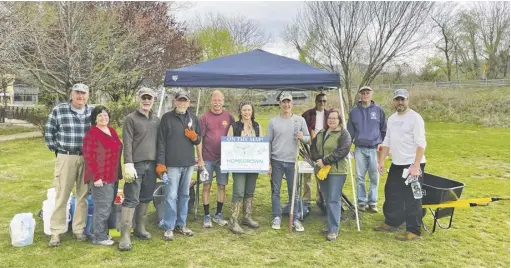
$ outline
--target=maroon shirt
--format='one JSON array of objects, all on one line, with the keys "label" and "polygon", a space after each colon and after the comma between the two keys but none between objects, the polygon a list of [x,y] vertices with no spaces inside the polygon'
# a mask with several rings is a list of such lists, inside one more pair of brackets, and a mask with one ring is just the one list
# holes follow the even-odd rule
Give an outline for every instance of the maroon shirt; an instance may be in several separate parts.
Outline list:
[{"label": "maroon shirt", "polygon": [[221,154],[221,136],[227,136],[231,124],[235,121],[231,113],[225,110],[219,114],[214,114],[213,112],[209,111],[203,114],[200,118],[200,125],[202,140],[202,152],[203,160],[208,161],[215,161],[220,160]]},{"label": "maroon shirt", "polygon": [[96,126],[92,126],[85,136],[83,144],[83,155],[85,164],[84,173],[84,179],[85,183],[102,179],[104,184],[105,183],[109,184],[118,181],[120,175],[120,159],[122,148],[122,144],[114,128],[108,127],[112,136],[107,135]]}]

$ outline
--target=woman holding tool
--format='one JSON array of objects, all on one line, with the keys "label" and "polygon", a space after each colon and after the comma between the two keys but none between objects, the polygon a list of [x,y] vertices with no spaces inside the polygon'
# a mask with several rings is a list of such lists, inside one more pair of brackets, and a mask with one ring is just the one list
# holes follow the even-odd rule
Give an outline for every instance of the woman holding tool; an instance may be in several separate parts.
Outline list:
[{"label": "woman holding tool", "polygon": [[341,110],[334,108],[328,111],[326,118],[325,128],[318,133],[316,137],[312,140],[311,149],[312,160],[316,161],[315,166],[315,172],[320,182],[320,190],[326,201],[327,221],[328,222],[326,230],[327,234],[326,239],[332,241],[337,238],[339,229],[341,213],[341,201],[342,189],[346,179],[348,163],[346,157],[349,153],[351,142],[351,138],[349,132],[341,126]]}]

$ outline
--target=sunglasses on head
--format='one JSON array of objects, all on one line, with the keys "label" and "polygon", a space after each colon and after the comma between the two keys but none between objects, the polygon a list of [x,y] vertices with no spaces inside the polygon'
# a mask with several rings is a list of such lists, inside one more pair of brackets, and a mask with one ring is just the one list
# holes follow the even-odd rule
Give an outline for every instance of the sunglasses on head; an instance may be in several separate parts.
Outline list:
[{"label": "sunglasses on head", "polygon": [[153,97],[149,95],[144,95],[140,98],[143,100],[151,100]]}]

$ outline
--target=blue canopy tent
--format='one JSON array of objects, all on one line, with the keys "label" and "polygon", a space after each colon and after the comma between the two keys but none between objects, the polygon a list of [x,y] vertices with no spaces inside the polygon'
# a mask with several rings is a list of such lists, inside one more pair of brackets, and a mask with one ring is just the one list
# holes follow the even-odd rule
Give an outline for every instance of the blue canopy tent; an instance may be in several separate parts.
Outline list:
[{"label": "blue canopy tent", "polygon": [[164,87],[212,87],[235,88],[268,89],[309,90],[330,87],[340,87],[340,79],[338,74],[317,68],[293,59],[277,55],[259,49],[215,59],[205,62],[173,70],[165,71]]},{"label": "blue canopy tent", "polygon": [[[346,128],[346,123],[341,91],[340,90],[340,79],[339,74],[314,67],[299,61],[289,58],[277,55],[258,49],[251,51],[218,58],[201,63],[172,70],[166,71],[164,81],[164,88],[169,87],[228,88],[239,88],[277,90],[297,91],[302,90],[316,90],[330,88],[338,88],[344,127]],[[349,164],[352,184],[352,188],[355,198],[355,192],[352,172],[351,167],[351,159],[349,159]],[[355,205],[355,212],[357,220],[357,228],[360,232],[360,227],[358,217],[358,211]],[[199,90],[198,102],[200,102],[200,92]],[[163,99],[161,97],[160,110]]]}]

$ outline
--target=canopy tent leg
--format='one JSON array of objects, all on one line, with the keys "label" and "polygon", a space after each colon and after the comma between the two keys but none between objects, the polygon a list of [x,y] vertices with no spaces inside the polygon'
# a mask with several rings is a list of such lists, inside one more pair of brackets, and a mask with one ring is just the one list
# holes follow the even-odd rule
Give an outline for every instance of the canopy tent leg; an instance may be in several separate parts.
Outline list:
[{"label": "canopy tent leg", "polygon": [[197,103],[196,112],[196,116],[199,117],[200,100],[201,96],[202,88],[199,88],[198,98]]},{"label": "canopy tent leg", "polygon": [[161,117],[161,113],[163,105],[163,101],[165,97],[164,95],[165,93],[165,87],[162,87],[160,98],[160,102],[157,115],[159,116],[157,117]]},{"label": "canopy tent leg", "polygon": [[[347,123],[345,117],[344,107],[342,95],[341,88],[338,88],[339,97],[340,101],[341,109],[340,108],[341,112],[342,121],[344,129],[347,129]],[[349,155],[348,157],[349,171],[350,175],[354,200],[356,203],[356,195],[354,183],[353,173],[351,161],[351,157]],[[356,220],[357,226],[357,230],[360,231],[360,227],[358,211],[358,206],[354,204],[355,210]]]}]

